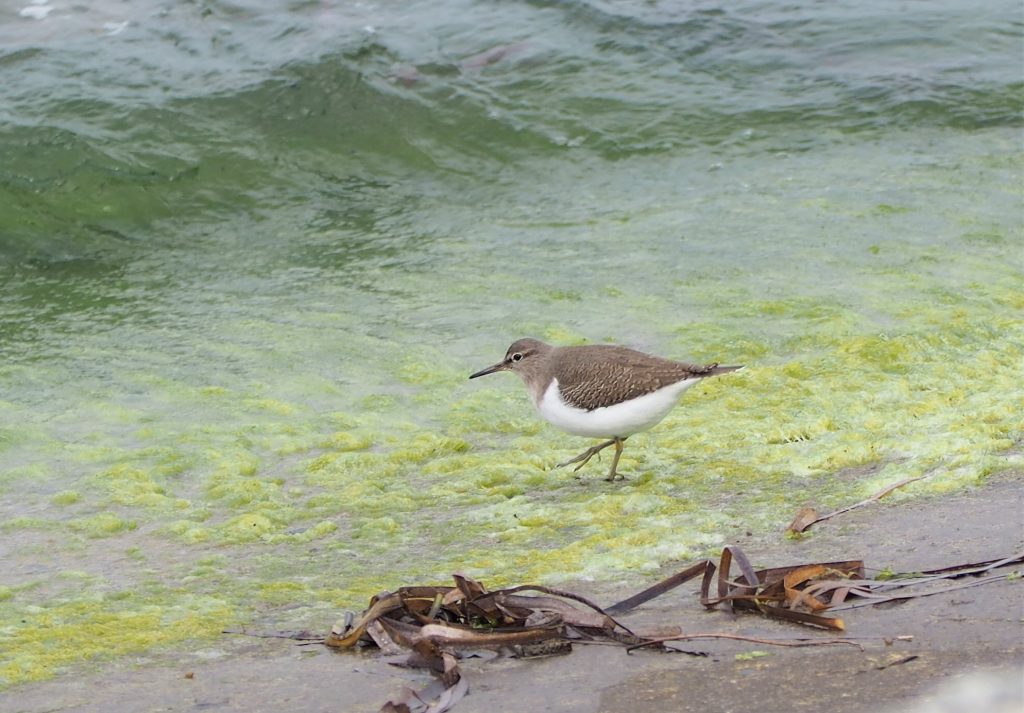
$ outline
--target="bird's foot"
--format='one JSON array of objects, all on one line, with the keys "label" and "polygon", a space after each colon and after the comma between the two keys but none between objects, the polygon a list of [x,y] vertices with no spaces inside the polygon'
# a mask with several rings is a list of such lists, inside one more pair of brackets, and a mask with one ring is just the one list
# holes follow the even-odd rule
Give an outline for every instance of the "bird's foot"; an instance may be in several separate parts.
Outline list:
[{"label": "bird's foot", "polygon": [[580,463],[573,470],[574,472],[578,471],[587,464],[593,455],[594,455],[598,452],[593,449],[589,449],[589,450],[567,461],[557,464],[558,468],[566,467],[575,463]]},{"label": "bird's foot", "polygon": [[574,472],[578,471],[587,464],[592,457],[608,446],[615,444],[615,440],[613,439],[592,447],[575,457],[562,463],[559,463],[556,467],[564,467],[576,463],[580,464],[573,468]]}]

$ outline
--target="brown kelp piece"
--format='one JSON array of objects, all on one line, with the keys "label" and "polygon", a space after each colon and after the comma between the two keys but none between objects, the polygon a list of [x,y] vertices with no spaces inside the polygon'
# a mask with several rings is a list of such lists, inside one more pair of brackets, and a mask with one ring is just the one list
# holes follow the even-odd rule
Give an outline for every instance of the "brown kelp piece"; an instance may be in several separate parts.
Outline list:
[{"label": "brown kelp piece", "polygon": [[[454,575],[455,587],[405,587],[373,596],[369,606],[357,620],[353,616],[333,628],[324,642],[328,646],[344,649],[374,644],[387,653],[409,652],[392,660],[393,664],[426,668],[439,675],[440,680],[419,691],[408,689],[386,703],[381,710],[393,713],[442,713],[468,692],[468,684],[458,667],[458,658],[482,650],[522,657],[570,653],[573,640],[581,641],[602,635],[615,640],[616,635],[632,645],[643,641],[592,602],[579,595],[537,585],[529,585],[489,592],[479,582],[461,575]],[[525,596],[524,591],[536,591],[540,596]]]},{"label": "brown kelp piece", "polygon": [[438,679],[418,691],[408,688],[403,689],[399,695],[388,700],[381,708],[381,713],[444,713],[469,692],[468,683],[459,671],[456,657],[451,653],[440,649],[425,640],[420,640],[411,656],[419,657],[422,665],[440,673]]},{"label": "brown kelp piece", "polygon": [[[382,630],[391,642],[412,650],[418,640],[425,639],[437,645],[459,648],[500,648],[537,643],[565,636],[567,625],[588,633],[609,632],[632,633],[629,629],[617,622],[596,604],[579,595],[537,585],[529,585],[489,592],[479,583],[460,575],[455,575],[456,587],[403,587],[393,593],[385,592],[372,597],[369,606],[358,620],[350,619],[332,629],[324,643],[335,648],[351,648],[359,644],[372,644]],[[538,591],[545,596],[526,596],[520,593],[527,590]],[[573,601],[584,604],[586,608],[575,605]]]},{"label": "brown kelp piece", "polygon": [[[834,605],[831,592],[851,577],[864,578],[864,565],[860,560],[809,564],[759,570],[755,571],[745,553],[739,547],[727,546],[723,550],[717,565],[710,560],[696,564],[629,598],[608,607],[607,612],[616,615],[624,613],[700,575],[702,579],[700,598],[702,604],[709,609],[722,606],[731,611],[738,609],[758,611],[771,617],[838,631],[845,630],[842,620],[816,614]],[[835,587],[820,587],[812,593],[807,587],[824,580],[835,583]],[[732,579],[731,570],[734,562],[739,570],[737,581]],[[715,584],[715,596],[710,592]]]},{"label": "brown kelp piece", "polygon": [[[873,579],[851,580],[845,583],[849,588],[849,599],[834,607],[838,609],[849,609],[940,594],[1006,580],[1021,579],[1019,570],[998,574],[992,574],[993,570],[1024,564],[1024,549],[1010,556],[986,561],[939,568],[920,572],[899,574],[888,572],[886,576]],[[962,582],[948,583],[944,580],[960,579],[979,575],[989,575]],[[830,583],[822,582],[808,587],[813,591]]]},{"label": "brown kelp piece", "polygon": [[632,596],[609,607],[605,611],[610,615],[617,615],[625,613],[640,605],[657,597],[681,585],[697,576],[706,575],[709,570],[710,560],[704,560]]},{"label": "brown kelp piece", "polygon": [[816,509],[808,506],[800,508],[786,529],[786,531],[795,534],[802,533],[814,524],[822,520],[821,515]]},{"label": "brown kelp piece", "polygon": [[373,639],[366,634],[366,627],[372,622],[397,612],[414,616],[414,612],[428,612],[438,596],[442,597],[450,591],[452,587],[441,587],[421,586],[419,587],[403,587],[395,593],[383,592],[371,598],[370,605],[357,622],[346,621],[343,626],[335,625],[325,640],[326,645],[339,648],[351,648],[361,641],[371,643]]}]

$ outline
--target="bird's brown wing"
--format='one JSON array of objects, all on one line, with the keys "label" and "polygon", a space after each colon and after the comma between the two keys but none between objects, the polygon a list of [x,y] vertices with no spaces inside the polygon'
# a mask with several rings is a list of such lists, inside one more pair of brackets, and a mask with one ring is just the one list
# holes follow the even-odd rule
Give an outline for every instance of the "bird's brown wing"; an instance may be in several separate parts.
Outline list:
[{"label": "bird's brown wing", "polygon": [[[567,354],[556,375],[558,379],[562,397],[569,405],[589,411],[604,406],[639,397],[685,379],[710,376],[718,365],[700,366],[663,359],[622,347],[607,345],[570,347],[577,354]],[[593,360],[601,361],[601,370],[595,370],[593,366]]]}]

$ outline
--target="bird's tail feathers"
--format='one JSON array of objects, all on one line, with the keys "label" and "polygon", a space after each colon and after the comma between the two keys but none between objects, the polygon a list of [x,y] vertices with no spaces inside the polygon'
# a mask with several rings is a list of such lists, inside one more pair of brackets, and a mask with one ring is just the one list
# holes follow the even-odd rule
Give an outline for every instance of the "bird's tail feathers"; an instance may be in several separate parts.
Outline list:
[{"label": "bird's tail feathers", "polygon": [[744,368],[744,365],[726,366],[721,366],[716,363],[714,363],[700,368],[697,373],[701,378],[715,376],[740,370]]}]

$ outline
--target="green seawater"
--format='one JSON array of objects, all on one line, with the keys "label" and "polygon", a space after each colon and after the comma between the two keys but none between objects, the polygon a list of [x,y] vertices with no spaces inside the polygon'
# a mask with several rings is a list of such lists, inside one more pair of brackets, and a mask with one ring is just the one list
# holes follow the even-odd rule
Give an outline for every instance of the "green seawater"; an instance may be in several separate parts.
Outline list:
[{"label": "green seawater", "polygon": [[[361,609],[377,591],[466,573],[492,584],[635,580],[716,551],[737,528],[776,538],[800,506],[844,506],[909,476],[933,474],[889,497],[895,502],[977,486],[995,472],[1020,473],[1024,402],[1024,265],[1019,6],[949,2],[902,8],[886,3],[811,4],[541,3],[195,3],[65,6],[23,13],[29,3],[0,3],[0,687],[200,646],[217,648],[227,627],[327,629],[343,609]],[[562,344],[613,342],[680,359],[747,364],[740,373],[702,382],[662,424],[629,440],[620,467],[625,483],[604,483],[604,461],[573,474],[552,467],[592,444],[559,432],[535,417],[522,385],[508,374],[467,381],[522,335]]]}]

